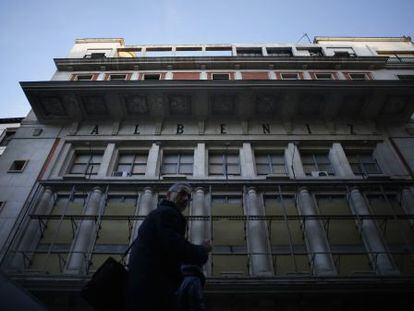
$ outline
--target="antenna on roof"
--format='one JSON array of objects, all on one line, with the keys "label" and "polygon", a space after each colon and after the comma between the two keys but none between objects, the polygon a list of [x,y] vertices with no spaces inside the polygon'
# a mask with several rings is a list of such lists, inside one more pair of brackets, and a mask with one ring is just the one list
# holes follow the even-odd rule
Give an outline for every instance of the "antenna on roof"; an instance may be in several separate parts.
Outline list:
[{"label": "antenna on roof", "polygon": [[312,43],[310,38],[307,33],[304,33],[301,37],[297,42],[298,43],[304,38],[306,37],[308,39],[309,43]]}]

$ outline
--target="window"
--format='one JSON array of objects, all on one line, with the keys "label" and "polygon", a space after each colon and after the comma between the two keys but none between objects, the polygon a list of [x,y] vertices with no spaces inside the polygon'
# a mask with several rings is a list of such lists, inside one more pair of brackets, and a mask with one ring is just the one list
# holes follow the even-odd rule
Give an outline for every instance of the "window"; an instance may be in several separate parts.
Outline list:
[{"label": "window", "polygon": [[171,153],[165,152],[163,155],[161,170],[162,175],[178,174],[187,175],[193,175],[193,165],[194,157],[193,153]]},{"label": "window", "polygon": [[289,57],[293,56],[291,48],[267,48],[267,52],[268,56]]},{"label": "window", "polygon": [[87,81],[96,80],[98,76],[98,74],[73,74],[71,78],[71,81]]},{"label": "window", "polygon": [[106,79],[107,80],[113,81],[117,81],[128,80],[130,75],[126,74],[107,74]]},{"label": "window", "polygon": [[106,57],[105,53],[93,53],[89,54],[86,54],[84,57],[84,58],[95,59],[105,58]]},{"label": "window", "polygon": [[0,146],[7,146],[14,136],[16,132],[17,129],[6,129],[4,134],[3,137],[0,136],[1,137]]},{"label": "window", "polygon": [[255,156],[256,164],[257,175],[281,174],[286,175],[285,159],[283,152],[278,153],[260,153]]},{"label": "window", "polygon": [[304,170],[306,175],[316,177],[321,177],[329,175],[335,175],[334,171],[332,167],[327,153],[305,152],[301,152],[301,157]]},{"label": "window", "polygon": [[397,75],[400,81],[401,80],[414,81],[414,75]]},{"label": "window", "polygon": [[351,73],[347,72],[349,73],[344,73],[346,77],[350,80],[370,80],[371,78],[369,74],[370,73]]},{"label": "window", "polygon": [[161,79],[161,75],[159,74],[144,74],[143,76],[143,80],[159,80]]},{"label": "window", "polygon": [[112,176],[120,177],[145,175],[146,166],[147,160],[147,155],[142,153],[121,153],[119,156],[118,162]]},{"label": "window", "polygon": [[300,54],[300,56],[306,56],[319,57],[323,56],[322,50],[319,48],[310,48],[304,47],[306,48],[297,47],[298,54]]},{"label": "window", "polygon": [[221,175],[225,176],[234,175],[240,175],[240,169],[239,154],[238,152],[218,153],[213,152],[209,154],[209,175]]},{"label": "window", "polygon": [[23,171],[27,165],[28,161],[29,160],[16,160],[12,162],[12,164],[9,169],[8,172],[13,173],[19,173],[23,172]]},{"label": "window", "polygon": [[280,73],[280,79],[285,80],[299,80],[301,77],[299,73]]},{"label": "window", "polygon": [[102,153],[85,153],[77,152],[75,155],[73,163],[70,169],[69,174],[84,175],[97,175],[99,167],[101,163],[102,159]]},{"label": "window", "polygon": [[377,162],[373,156],[372,151],[367,151],[365,152],[347,152],[347,157],[352,170],[355,175],[372,175],[383,174]]},{"label": "window", "polygon": [[230,78],[229,74],[226,73],[222,74],[224,73],[220,73],[214,74],[213,72],[212,76],[212,80],[230,80]]},{"label": "window", "polygon": [[314,72],[312,73],[310,73],[313,78],[313,79],[320,80],[333,80],[335,79],[335,75],[334,73]]},{"label": "window", "polygon": [[356,55],[354,50],[350,47],[326,47],[327,53],[328,55],[336,57],[355,57]]},{"label": "window", "polygon": [[262,49],[260,48],[237,48],[237,56],[262,56]]}]

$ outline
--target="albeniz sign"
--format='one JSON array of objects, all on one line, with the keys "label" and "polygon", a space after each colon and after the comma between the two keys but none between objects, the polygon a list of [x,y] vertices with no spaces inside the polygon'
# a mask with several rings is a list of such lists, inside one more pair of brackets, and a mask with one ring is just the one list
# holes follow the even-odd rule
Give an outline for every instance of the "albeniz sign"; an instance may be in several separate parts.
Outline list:
[{"label": "albeniz sign", "polygon": [[97,124],[92,123],[76,124],[75,128],[72,128],[71,135],[137,135],[237,135],[245,135],[296,134],[300,135],[319,134],[340,134],[344,135],[367,134],[377,134],[378,130],[373,122],[357,123],[352,124],[345,122],[319,122],[309,123],[277,122],[231,121],[223,122],[205,121],[191,121],[179,123],[172,121],[162,121],[144,122],[139,123],[131,122],[123,122],[103,123]]}]

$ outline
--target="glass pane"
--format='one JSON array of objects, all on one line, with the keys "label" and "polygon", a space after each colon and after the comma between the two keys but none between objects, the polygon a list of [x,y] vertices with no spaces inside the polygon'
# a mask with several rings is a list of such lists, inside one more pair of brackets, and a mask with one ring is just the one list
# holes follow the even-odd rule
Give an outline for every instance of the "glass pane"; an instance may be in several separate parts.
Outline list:
[{"label": "glass pane", "polygon": [[177,174],[177,165],[175,164],[163,164],[161,168],[161,174]]},{"label": "glass pane", "polygon": [[88,154],[78,154],[75,159],[75,163],[85,163],[89,162],[90,158],[90,155]]},{"label": "glass pane", "polygon": [[136,197],[130,196],[132,197],[110,197],[107,202],[107,205],[105,209],[105,215],[134,215],[135,213]]},{"label": "glass pane", "polygon": [[132,154],[122,154],[119,158],[119,163],[132,163],[134,155]]},{"label": "glass pane", "polygon": [[210,164],[209,167],[209,174],[212,175],[223,175],[224,173],[224,169],[223,165],[219,164],[220,165],[214,164]]},{"label": "glass pane", "polygon": [[376,163],[364,163],[363,165],[366,171],[366,173],[371,174],[381,174],[381,171]]},{"label": "glass pane", "polygon": [[101,228],[98,234],[99,236],[95,244],[129,244],[129,229],[127,220],[103,220],[101,224]]},{"label": "glass pane", "polygon": [[71,169],[70,172],[72,174],[84,174],[86,169],[86,164],[74,164]]},{"label": "glass pane", "polygon": [[351,164],[351,166],[352,170],[355,175],[362,175],[363,173],[361,169],[361,167],[359,163],[355,164]]},{"label": "glass pane", "polygon": [[145,175],[146,167],[146,165],[134,165],[132,173],[134,175]]},{"label": "glass pane", "polygon": [[219,277],[222,276],[244,276],[248,274],[248,260],[246,255],[213,255],[213,276]]},{"label": "glass pane", "polygon": [[[309,273],[310,269],[309,268],[308,259],[306,255],[277,255],[273,257],[274,262],[275,274],[278,275],[285,275],[297,273]],[[296,267],[295,265],[296,262]]]},{"label": "glass pane", "polygon": [[311,173],[312,171],[316,171],[316,167],[313,165],[305,165],[304,163],[303,168],[306,175],[311,175]]},{"label": "glass pane", "polygon": [[125,164],[127,165],[118,165],[118,166],[116,170],[118,172],[129,172],[131,168],[131,165],[129,164]]},{"label": "glass pane", "polygon": [[257,174],[260,175],[265,175],[270,174],[270,168],[268,164],[257,164],[256,166],[257,170]]},{"label": "glass pane", "polygon": [[92,158],[91,162],[96,163],[101,163],[102,159],[102,154],[97,154],[99,155],[93,155]]},{"label": "glass pane", "polygon": [[266,155],[260,155],[255,157],[256,163],[257,164],[266,164],[270,161],[268,161],[268,156]]},{"label": "glass pane", "polygon": [[368,256],[364,254],[354,254],[350,255],[340,254],[338,262],[338,271],[340,275],[351,275],[361,273],[371,272],[372,270]]},{"label": "glass pane", "polygon": [[192,163],[190,164],[181,164],[179,168],[179,174],[186,174],[191,175],[193,172],[193,165]]},{"label": "glass pane", "polygon": [[317,199],[318,207],[321,214],[334,215],[349,215],[351,212],[349,207],[347,201],[346,197],[336,196],[328,196],[324,197],[318,196]]},{"label": "glass pane", "polygon": [[216,164],[222,164],[224,162],[224,158],[223,155],[211,154],[209,154],[209,163]]},{"label": "glass pane", "polygon": [[284,155],[277,155],[273,154],[272,156],[271,154],[271,160],[273,164],[284,164],[285,162],[285,160]]},{"label": "glass pane", "polygon": [[92,165],[88,168],[87,173],[87,174],[91,174],[96,175],[98,173],[99,167],[100,165],[98,164],[96,165]]},{"label": "glass pane", "polygon": [[240,167],[237,163],[237,165],[228,165],[227,170],[227,174],[230,175],[240,175]]},{"label": "glass pane", "polygon": [[215,220],[212,222],[213,230],[213,245],[232,246],[242,246],[246,243],[245,239],[244,226],[244,221],[232,220],[221,219],[219,220]]},{"label": "glass pane", "polygon": [[137,154],[135,158],[135,163],[146,164],[147,160],[147,155],[141,154]]},{"label": "glass pane", "polygon": [[272,173],[275,174],[286,174],[287,172],[286,173],[286,168],[284,164],[282,165],[272,165]]},{"label": "glass pane", "polygon": [[185,163],[190,164],[188,163],[193,163],[194,158],[193,154],[184,154],[186,155],[181,155],[180,163],[181,161],[181,163]]},{"label": "glass pane", "polygon": [[176,154],[165,154],[163,157],[163,163],[170,163],[168,164],[174,163],[178,163],[178,155]]},{"label": "glass pane", "polygon": [[238,154],[236,155],[227,155],[227,163],[238,164],[239,162],[239,156]]},{"label": "glass pane", "polygon": [[313,156],[311,155],[305,155],[307,154],[303,155],[302,153],[301,157],[302,163],[305,164],[314,164]]}]

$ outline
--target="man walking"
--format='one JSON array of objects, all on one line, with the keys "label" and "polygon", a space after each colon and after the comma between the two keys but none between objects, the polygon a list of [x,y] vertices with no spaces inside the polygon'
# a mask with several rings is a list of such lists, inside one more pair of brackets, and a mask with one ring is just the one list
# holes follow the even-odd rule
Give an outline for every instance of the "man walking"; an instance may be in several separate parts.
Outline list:
[{"label": "man walking", "polygon": [[193,245],[185,239],[186,220],[181,213],[189,204],[191,193],[191,185],[184,183],[176,183],[167,191],[167,199],[160,202],[157,208],[146,217],[139,229],[137,239],[133,245],[129,261],[128,306],[128,310],[176,310],[175,292],[178,288],[182,280],[181,268],[182,264],[204,265],[208,258],[208,254],[211,250],[211,245],[209,241],[205,241],[202,245]]}]

